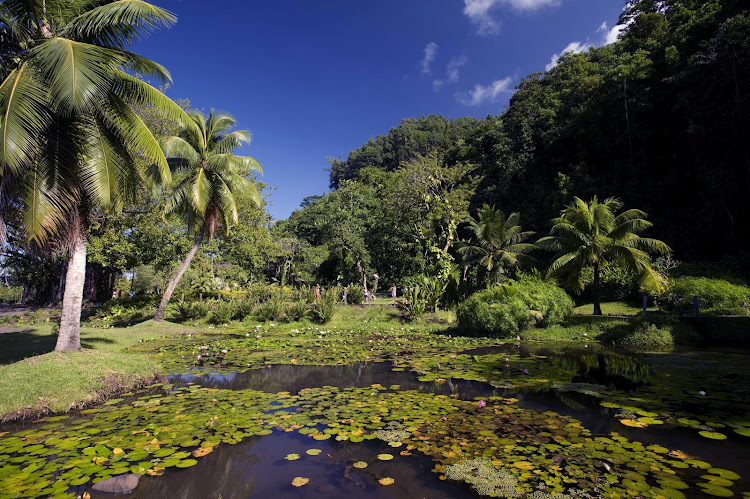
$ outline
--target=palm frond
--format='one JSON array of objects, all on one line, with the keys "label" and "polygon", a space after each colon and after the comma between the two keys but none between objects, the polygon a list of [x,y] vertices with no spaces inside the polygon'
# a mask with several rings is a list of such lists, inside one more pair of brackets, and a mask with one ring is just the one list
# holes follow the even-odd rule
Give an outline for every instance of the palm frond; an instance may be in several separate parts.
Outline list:
[{"label": "palm frond", "polygon": [[85,11],[73,19],[60,31],[58,35],[106,47],[122,48],[132,44],[140,38],[162,27],[168,28],[175,24],[177,19],[175,15],[168,11],[141,0],[119,0],[111,2],[106,2]]},{"label": "palm frond", "polygon": [[18,68],[12,71],[0,86],[0,174],[5,174],[5,167],[9,169],[10,173],[17,175],[32,164],[38,151],[40,141],[51,120],[51,114],[48,108],[47,93],[45,88],[29,73],[33,71],[27,65],[23,64]]}]

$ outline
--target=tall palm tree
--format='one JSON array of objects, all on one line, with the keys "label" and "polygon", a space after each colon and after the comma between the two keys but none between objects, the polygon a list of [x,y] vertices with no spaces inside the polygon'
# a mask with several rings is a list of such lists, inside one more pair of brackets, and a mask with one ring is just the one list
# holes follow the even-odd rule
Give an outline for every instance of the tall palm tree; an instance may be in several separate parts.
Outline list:
[{"label": "tall palm tree", "polygon": [[539,240],[537,244],[541,247],[556,251],[549,269],[549,274],[567,277],[568,287],[582,292],[584,285],[580,277],[584,268],[593,266],[594,278],[594,315],[602,315],[599,289],[600,267],[603,262],[613,263],[637,275],[641,288],[647,291],[658,292],[663,289],[664,279],[651,265],[650,253],[668,254],[672,251],[663,241],[641,237],[637,234],[653,226],[646,220],[647,214],[640,210],[631,209],[615,214],[622,206],[622,202],[615,198],[609,198],[600,203],[596,196],[588,203],[577,197],[561,213],[560,217],[553,219],[550,235]]},{"label": "tall palm tree", "polygon": [[191,231],[195,232],[195,243],[169,283],[153,320],[162,321],[171,296],[184,273],[197,253],[204,239],[210,241],[215,234],[219,223],[223,220],[225,229],[229,231],[232,225],[238,223],[238,203],[247,200],[260,205],[261,195],[254,183],[246,177],[253,171],[261,171],[259,163],[251,157],[233,155],[235,149],[249,143],[249,133],[244,130],[228,131],[237,123],[229,114],[212,111],[207,117],[198,112],[191,113],[191,119],[195,126],[188,128],[179,136],[171,136],[160,139],[161,146],[174,172],[181,180],[169,195],[165,208],[166,213],[177,211],[185,215]]},{"label": "tall palm tree", "polygon": [[469,242],[462,244],[458,250],[464,257],[466,264],[478,264],[481,271],[489,276],[489,282],[495,281],[498,274],[502,274],[517,268],[521,260],[537,246],[533,244],[524,242],[535,234],[530,231],[523,231],[519,223],[520,215],[516,212],[512,213],[506,217],[504,213],[493,206],[485,204],[477,211],[477,218],[470,217],[468,230],[472,233]]},{"label": "tall palm tree", "polygon": [[80,349],[80,316],[85,272],[87,219],[90,209],[96,206],[118,207],[134,192],[143,176],[137,159],[153,162],[159,179],[169,181],[169,167],[155,138],[135,111],[133,105],[158,108],[174,121],[187,120],[184,111],[156,89],[127,72],[132,71],[152,76],[164,81],[169,80],[169,73],[159,64],[126,50],[135,40],[159,27],[172,25],[176,19],[171,13],[140,0],[3,0],[0,4],[0,18],[19,49],[11,67],[3,67],[4,78],[0,87],[0,176],[4,190],[2,198],[16,208],[29,243],[40,246],[53,244],[67,252],[68,259],[60,327],[56,350]]}]

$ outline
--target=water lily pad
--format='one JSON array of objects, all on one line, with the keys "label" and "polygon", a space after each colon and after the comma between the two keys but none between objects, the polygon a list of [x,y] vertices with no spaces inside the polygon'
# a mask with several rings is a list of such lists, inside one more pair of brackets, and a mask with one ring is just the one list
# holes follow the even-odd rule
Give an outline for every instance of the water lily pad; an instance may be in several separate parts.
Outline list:
[{"label": "water lily pad", "polygon": [[295,453],[291,453],[291,454],[286,455],[284,459],[290,461],[292,461],[300,459],[300,455]]},{"label": "water lily pad", "polygon": [[358,461],[354,463],[353,462],[352,466],[359,469],[363,469],[368,467],[368,463],[363,461]]},{"label": "water lily pad", "polygon": [[395,481],[393,478],[387,477],[385,477],[381,479],[380,478],[379,482],[381,485],[386,486],[392,485]]},{"label": "water lily pad", "polygon": [[380,460],[385,461],[389,461],[393,459],[394,457],[393,455],[385,453],[377,455],[377,459]]},{"label": "water lily pad", "polygon": [[734,481],[740,479],[740,475],[730,470],[719,468],[710,468],[707,472],[713,475],[717,475],[722,478]]},{"label": "water lily pad", "polygon": [[180,468],[184,468],[191,467],[197,464],[197,460],[193,459],[186,459],[182,460],[176,464],[176,467]]},{"label": "water lily pad", "polygon": [[742,427],[743,428],[735,428],[734,432],[742,436],[749,437],[750,437],[750,429]]},{"label": "water lily pad", "polygon": [[192,454],[193,457],[201,457],[205,456],[209,454],[213,451],[212,447],[205,448],[201,447],[193,451]]},{"label": "water lily pad", "polygon": [[296,477],[292,480],[291,484],[295,487],[301,487],[305,485],[309,482],[309,478],[301,477]]},{"label": "water lily pad", "polygon": [[323,452],[322,451],[321,449],[311,448],[313,449],[308,449],[305,453],[312,456],[316,456]]},{"label": "water lily pad", "polygon": [[727,437],[723,434],[718,432],[714,432],[703,430],[704,431],[699,431],[699,435],[700,435],[706,438],[714,440],[725,440]]},{"label": "water lily pad", "polygon": [[734,494],[730,489],[709,483],[698,483],[697,485],[701,488],[702,492],[709,495],[719,497],[732,497]]}]

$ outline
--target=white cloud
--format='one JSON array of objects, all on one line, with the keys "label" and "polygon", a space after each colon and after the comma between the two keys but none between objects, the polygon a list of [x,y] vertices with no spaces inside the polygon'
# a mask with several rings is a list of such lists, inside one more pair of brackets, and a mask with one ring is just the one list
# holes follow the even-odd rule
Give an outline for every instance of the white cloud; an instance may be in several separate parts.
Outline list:
[{"label": "white cloud", "polygon": [[586,51],[594,45],[588,43],[576,42],[572,42],[567,46],[559,53],[553,55],[549,63],[544,67],[547,72],[556,66],[561,56],[566,53],[578,53]]},{"label": "white cloud", "polygon": [[459,80],[460,74],[460,69],[465,65],[468,60],[467,56],[462,56],[458,57],[452,57],[446,67],[445,79],[435,79],[433,82],[433,90],[438,91],[445,83],[455,83]]},{"label": "white cloud", "polygon": [[531,11],[546,6],[558,5],[562,0],[464,0],[464,13],[478,28],[479,35],[489,35],[499,33],[500,23],[490,15],[490,10],[496,6],[505,5],[520,11]]},{"label": "white cloud", "polygon": [[608,45],[613,43],[617,41],[620,34],[624,31],[627,26],[627,24],[616,25],[610,29],[605,20],[597,31],[604,34],[602,40],[602,45]]},{"label": "white cloud", "polygon": [[421,62],[421,74],[431,74],[431,65],[435,58],[438,50],[438,46],[435,42],[431,42],[426,45],[424,52],[424,56]]},{"label": "white cloud", "polygon": [[508,77],[501,80],[497,80],[486,86],[476,84],[473,90],[469,92],[456,94],[456,97],[459,102],[466,105],[475,106],[483,103],[487,101],[494,101],[500,94],[513,91],[512,86],[512,78]]}]

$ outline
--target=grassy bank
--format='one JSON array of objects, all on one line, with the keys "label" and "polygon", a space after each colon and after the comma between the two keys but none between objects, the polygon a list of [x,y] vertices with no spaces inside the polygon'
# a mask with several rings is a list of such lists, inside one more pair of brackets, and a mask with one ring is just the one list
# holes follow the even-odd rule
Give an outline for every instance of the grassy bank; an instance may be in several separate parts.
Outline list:
[{"label": "grassy bank", "polygon": [[196,331],[192,327],[167,323],[156,324],[150,321],[132,327],[103,329],[83,327],[81,333],[83,350],[79,352],[53,352],[57,336],[49,324],[18,327],[18,331],[0,333],[0,364],[0,388],[0,420],[7,421],[45,413],[63,412],[103,400],[112,395],[128,391],[137,386],[150,382],[159,371],[159,364],[147,355],[124,352],[128,347],[143,340],[168,336],[184,332]]},{"label": "grassy bank", "polygon": [[3,421],[13,420],[45,413],[63,412],[103,400],[112,395],[128,391],[153,379],[158,371],[158,365],[147,356],[88,350],[77,352],[52,352],[0,367],[0,413]]}]

